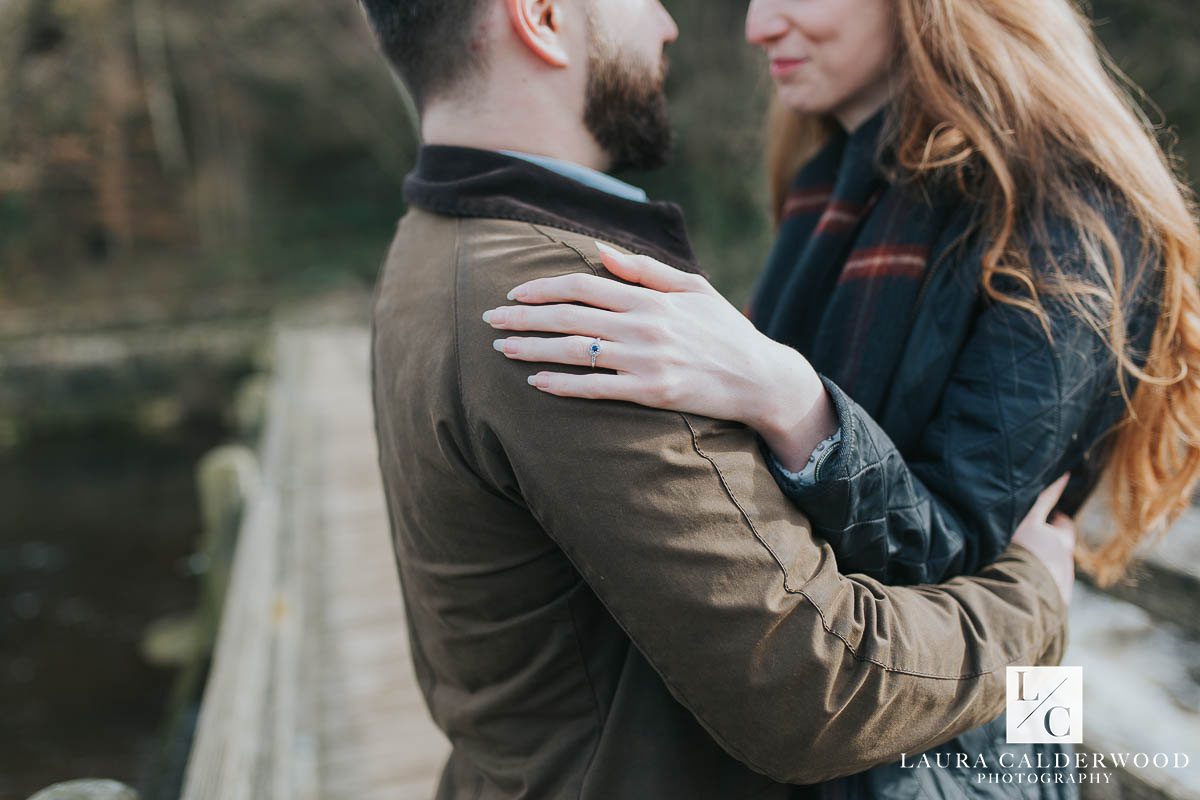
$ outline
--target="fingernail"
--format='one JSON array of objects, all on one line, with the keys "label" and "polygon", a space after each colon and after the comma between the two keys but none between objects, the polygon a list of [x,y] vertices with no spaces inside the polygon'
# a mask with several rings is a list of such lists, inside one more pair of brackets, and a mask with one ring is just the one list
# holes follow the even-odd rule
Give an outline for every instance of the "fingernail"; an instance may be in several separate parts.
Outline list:
[{"label": "fingernail", "polygon": [[483,319],[484,321],[494,325],[504,323],[506,318],[506,311],[503,309],[493,309],[483,313]]},{"label": "fingernail", "polygon": [[549,379],[541,374],[536,374],[529,377],[527,380],[530,385],[539,388],[547,388],[549,385]]},{"label": "fingernail", "polygon": [[620,257],[620,253],[610,246],[604,243],[598,241],[594,241],[598,251],[605,255],[616,257]]},{"label": "fingernail", "polygon": [[524,298],[528,295],[528,291],[524,286],[515,288],[506,295],[508,300],[519,300]]},{"label": "fingernail", "polygon": [[527,378],[527,383],[532,386],[537,386],[536,380],[537,376],[536,375],[532,375]]},{"label": "fingernail", "polygon": [[493,341],[493,348],[500,352],[505,352],[505,339],[497,339]]},{"label": "fingernail", "polygon": [[484,312],[482,316],[483,321],[487,322],[491,322],[492,311],[489,310]]}]

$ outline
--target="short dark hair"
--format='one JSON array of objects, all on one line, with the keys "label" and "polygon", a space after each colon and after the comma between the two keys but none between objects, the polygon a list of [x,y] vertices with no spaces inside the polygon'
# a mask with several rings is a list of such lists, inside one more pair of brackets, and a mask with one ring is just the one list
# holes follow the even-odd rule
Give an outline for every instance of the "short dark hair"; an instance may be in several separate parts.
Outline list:
[{"label": "short dark hair", "polygon": [[431,96],[452,88],[463,79],[482,67],[483,56],[476,41],[479,20],[488,0],[358,0],[366,13],[383,53],[411,93],[418,106],[423,107]]}]

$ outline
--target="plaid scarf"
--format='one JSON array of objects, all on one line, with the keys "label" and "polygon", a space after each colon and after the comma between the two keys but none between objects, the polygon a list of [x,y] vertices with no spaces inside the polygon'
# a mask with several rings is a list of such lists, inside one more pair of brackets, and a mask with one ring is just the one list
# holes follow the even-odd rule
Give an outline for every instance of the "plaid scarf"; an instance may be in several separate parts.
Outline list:
[{"label": "plaid scarf", "polygon": [[876,151],[886,109],[859,127],[852,135],[837,134],[798,172],[786,199],[776,243],[753,296],[748,315],[763,333],[804,353],[817,371],[830,378],[870,414],[878,416],[904,346],[931,255],[948,221],[948,213],[912,188],[889,183],[878,166]]},{"label": "plaid scarf", "polygon": [[[913,186],[890,183],[881,170],[877,150],[885,112],[881,112],[850,135],[837,134],[797,173],[785,202],[777,240],[748,311],[756,327],[770,337],[802,352],[818,372],[833,380],[870,415],[879,420],[909,335],[929,264],[934,263],[960,234],[947,203],[939,204]],[[889,767],[880,767],[875,772],[849,776],[807,788],[806,797],[816,800],[858,800],[871,795],[872,775]]]}]

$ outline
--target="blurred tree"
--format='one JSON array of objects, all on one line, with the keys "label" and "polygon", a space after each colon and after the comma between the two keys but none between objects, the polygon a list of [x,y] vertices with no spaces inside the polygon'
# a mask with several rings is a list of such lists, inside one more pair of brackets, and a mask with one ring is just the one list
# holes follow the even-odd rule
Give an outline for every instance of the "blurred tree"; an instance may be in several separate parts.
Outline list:
[{"label": "blurred tree", "polygon": [[[0,8],[0,218],[0,291],[49,294],[83,274],[140,281],[168,273],[189,280],[293,279],[304,263],[313,274],[355,274],[368,282],[402,209],[400,184],[417,148],[412,114],[375,48],[354,0],[214,0],[200,5],[180,0],[6,0]],[[746,4],[691,0],[663,0],[681,26],[681,40],[671,48],[670,98],[678,135],[675,160],[663,171],[630,177],[658,197],[677,200],[685,207],[699,253],[715,282],[736,300],[745,298],[771,238],[762,173],[762,115],[770,88],[760,56],[741,37]],[[1179,153],[1186,162],[1200,156],[1200,113],[1190,89],[1200,77],[1200,20],[1183,0],[1094,0],[1092,12],[1117,64],[1148,92],[1183,138]]]},{"label": "blurred tree", "polygon": [[46,289],[46,280],[123,263],[138,254],[203,252],[218,258],[249,250],[256,253],[303,238],[349,239],[388,231],[401,210],[398,185],[416,144],[412,124],[393,82],[374,51],[355,3],[330,5],[316,0],[214,0],[198,7],[180,0],[13,0],[0,6],[0,96],[8,113],[0,118],[0,284],[10,289],[26,280]]}]

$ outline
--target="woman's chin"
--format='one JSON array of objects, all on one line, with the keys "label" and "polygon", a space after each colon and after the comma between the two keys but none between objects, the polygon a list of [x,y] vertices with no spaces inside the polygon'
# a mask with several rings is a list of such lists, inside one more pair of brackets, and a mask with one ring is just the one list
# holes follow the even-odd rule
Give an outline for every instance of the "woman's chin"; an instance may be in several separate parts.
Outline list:
[{"label": "woman's chin", "polygon": [[819,97],[810,89],[785,82],[776,81],[776,95],[783,106],[799,114],[812,115],[828,114],[832,111],[833,105]]}]

